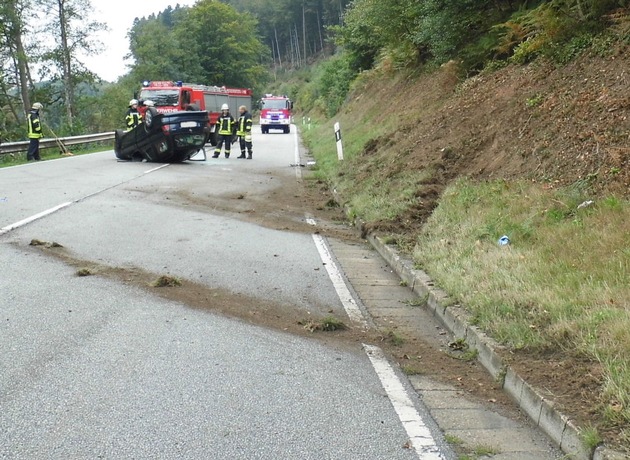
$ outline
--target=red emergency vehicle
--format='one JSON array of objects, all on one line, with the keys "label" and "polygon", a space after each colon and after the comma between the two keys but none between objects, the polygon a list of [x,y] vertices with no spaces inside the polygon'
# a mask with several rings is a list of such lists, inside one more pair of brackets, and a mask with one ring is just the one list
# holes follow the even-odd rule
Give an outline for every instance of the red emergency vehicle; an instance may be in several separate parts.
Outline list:
[{"label": "red emergency vehicle", "polygon": [[287,96],[275,96],[271,94],[267,94],[260,100],[260,106],[261,110],[260,115],[260,120],[261,130],[263,134],[269,133],[269,129],[278,129],[283,130],[285,134],[290,132],[290,126],[292,119],[292,114],[293,104]]},{"label": "red emergency vehicle", "polygon": [[188,110],[204,110],[208,112],[208,123],[210,130],[210,141],[212,145],[216,144],[215,124],[220,114],[220,109],[223,104],[228,104],[233,117],[238,118],[238,107],[243,105],[251,109],[252,90],[242,88],[230,88],[186,83],[179,81],[143,81],[143,87],[139,95],[140,100],[151,100],[159,113],[167,113]]}]

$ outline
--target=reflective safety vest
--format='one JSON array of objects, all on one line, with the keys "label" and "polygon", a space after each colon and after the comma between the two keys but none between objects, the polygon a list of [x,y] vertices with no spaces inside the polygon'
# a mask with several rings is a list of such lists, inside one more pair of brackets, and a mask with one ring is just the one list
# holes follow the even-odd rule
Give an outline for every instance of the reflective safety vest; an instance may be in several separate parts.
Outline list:
[{"label": "reflective safety vest", "polygon": [[218,134],[223,135],[232,135],[233,133],[235,120],[229,113],[226,115],[221,115],[218,119],[216,123],[218,131]]},{"label": "reflective safety vest", "polygon": [[240,136],[244,136],[251,133],[252,127],[252,118],[250,113],[246,111],[240,116],[238,120],[237,135]]},{"label": "reflective safety vest", "polygon": [[43,137],[42,128],[39,116],[39,112],[35,110],[31,110],[27,116],[28,130],[28,139],[38,139]]},{"label": "reflective safety vest", "polygon": [[142,123],[142,116],[137,110],[129,109],[126,116],[126,126],[128,130],[130,130],[135,127]]}]

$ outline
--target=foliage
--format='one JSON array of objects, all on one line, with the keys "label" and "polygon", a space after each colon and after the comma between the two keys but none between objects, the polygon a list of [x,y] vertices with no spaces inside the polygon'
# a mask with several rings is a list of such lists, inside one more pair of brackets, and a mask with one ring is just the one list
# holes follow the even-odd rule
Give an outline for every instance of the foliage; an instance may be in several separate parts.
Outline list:
[{"label": "foliage", "polygon": [[502,55],[511,55],[510,61],[522,65],[541,55],[547,56],[563,65],[592,44],[594,37],[608,25],[608,14],[617,7],[630,5],[628,0],[551,0],[542,2],[533,8],[517,10],[508,21],[494,25],[494,31],[500,31],[500,37],[495,50]]},{"label": "foliage", "polygon": [[496,5],[502,3],[484,0],[425,0],[421,5],[417,21],[417,31],[412,36],[414,43],[426,46],[432,58],[441,63],[457,57],[467,44],[476,42],[488,32],[493,22],[504,14],[504,9]]},{"label": "foliage", "polygon": [[344,47],[351,54],[354,70],[368,70],[379,63],[379,56],[386,56],[380,62],[391,62],[397,67],[423,64],[430,62],[441,64],[452,59],[460,61],[464,71],[479,70],[490,60],[512,56],[512,62],[524,63],[541,54],[549,55],[561,63],[567,62],[588,45],[590,38],[606,25],[606,15],[616,8],[627,6],[629,0],[555,0],[539,1],[522,8],[519,3],[505,0],[356,0],[348,6],[343,25],[333,28],[337,44]]},{"label": "foliage", "polygon": [[269,52],[256,36],[257,24],[255,19],[250,13],[239,13],[232,7],[223,3],[211,0],[203,0],[191,7],[168,9],[156,16],[137,20],[129,33],[131,56],[135,61],[131,72],[139,81],[147,79],[189,81],[198,83],[244,87],[255,87],[264,84],[268,73],[264,65]]},{"label": "foliage", "polygon": [[322,70],[321,75],[318,81],[318,93],[319,95],[318,102],[321,106],[323,112],[330,116],[334,115],[339,109],[343,103],[349,90],[351,83],[356,73],[351,69],[349,57],[345,54],[341,54],[326,61],[322,66]]}]

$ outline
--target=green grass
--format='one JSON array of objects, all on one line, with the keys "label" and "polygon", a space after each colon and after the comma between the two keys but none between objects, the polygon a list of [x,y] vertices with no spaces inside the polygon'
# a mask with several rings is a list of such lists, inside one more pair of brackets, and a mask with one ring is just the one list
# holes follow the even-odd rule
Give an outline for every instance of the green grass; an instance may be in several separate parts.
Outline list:
[{"label": "green grass", "polygon": [[473,448],[473,454],[477,457],[497,455],[499,452],[500,454],[500,449],[490,445],[478,445]]},{"label": "green grass", "polygon": [[418,307],[425,306],[427,303],[429,295],[427,293],[426,295],[412,299],[403,301],[401,302],[412,307]]},{"label": "green grass", "polygon": [[594,449],[602,443],[602,439],[597,429],[591,426],[592,427],[587,427],[583,428],[580,432],[580,437],[584,446],[590,449]]},{"label": "green grass", "polygon": [[[582,189],[575,187],[552,191],[542,189],[539,184],[496,182],[476,183],[461,179],[449,188],[419,237],[414,254],[415,262],[429,272],[439,285],[456,298],[473,314],[474,322],[501,342],[515,349],[558,350],[600,361],[605,371],[604,397],[614,410],[605,411],[611,421],[627,423],[630,419],[630,235],[630,202],[613,197],[597,201],[589,207],[578,209],[578,205],[588,198]],[[504,234],[509,236],[512,244],[500,247],[496,241]]]},{"label": "green grass", "polygon": [[460,446],[464,444],[464,441],[460,438],[454,435],[449,434],[445,434],[444,437],[445,441],[450,444],[454,446]]},{"label": "green grass", "polygon": [[[26,152],[18,152],[10,154],[4,154],[0,155],[0,168],[20,165],[28,163],[26,159]],[[67,149],[75,156],[106,151],[114,148],[108,145],[106,146],[100,145],[98,146],[90,146],[86,147],[78,146],[71,146]],[[59,153],[59,149],[56,147],[54,148],[40,149],[40,156],[43,161],[61,158],[67,158]]]},{"label": "green grass", "polygon": [[457,436],[448,433],[444,435],[444,440],[448,443],[459,453],[458,460],[477,460],[481,458],[491,457],[500,453],[500,449],[494,446],[481,444],[470,447],[465,446],[465,441]]},{"label": "green grass", "polygon": [[388,331],[384,337],[383,340],[384,340],[393,345],[398,347],[403,345],[405,343],[405,339],[397,333],[393,331]]},{"label": "green grass", "polygon": [[413,364],[406,364],[402,366],[401,365],[401,369],[404,374],[410,376],[417,375],[421,375],[425,372]]}]

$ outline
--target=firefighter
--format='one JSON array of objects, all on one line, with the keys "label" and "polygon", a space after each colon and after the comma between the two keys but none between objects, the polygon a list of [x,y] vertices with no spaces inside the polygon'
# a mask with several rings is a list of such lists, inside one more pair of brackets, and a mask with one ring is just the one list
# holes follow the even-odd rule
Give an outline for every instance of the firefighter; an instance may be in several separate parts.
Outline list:
[{"label": "firefighter", "polygon": [[129,103],[129,108],[126,115],[126,125],[127,131],[129,131],[137,126],[142,123],[142,116],[138,110],[138,100],[132,99]]},{"label": "firefighter", "polygon": [[[236,158],[245,159],[252,159],[252,117],[245,106],[240,106],[239,109],[240,116],[237,125],[237,135],[239,140],[241,155]],[[247,158],[245,155],[247,149]]]},{"label": "firefighter", "polygon": [[33,104],[27,116],[28,132],[28,137],[30,141],[27,153],[27,161],[40,161],[39,143],[43,135],[39,111],[44,107],[39,101]]},{"label": "firefighter", "polygon": [[234,118],[230,115],[228,104],[223,104],[221,108],[221,114],[217,120],[216,125],[218,136],[215,151],[213,158],[219,158],[224,142],[225,144],[225,158],[229,158],[231,151],[232,139],[235,134],[236,126]]}]

